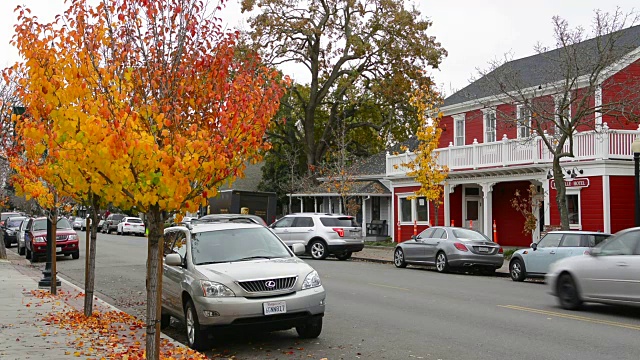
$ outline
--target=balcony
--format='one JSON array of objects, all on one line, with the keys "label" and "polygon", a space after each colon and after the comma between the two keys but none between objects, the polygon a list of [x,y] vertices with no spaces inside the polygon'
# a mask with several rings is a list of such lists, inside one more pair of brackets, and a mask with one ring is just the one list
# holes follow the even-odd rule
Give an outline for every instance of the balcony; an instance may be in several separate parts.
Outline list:
[{"label": "balcony", "polygon": [[[473,145],[457,146],[449,145],[449,147],[436,150],[439,164],[447,167],[452,171],[481,169],[522,165],[551,163],[553,158],[540,136],[524,140],[507,139],[506,135],[502,140],[489,143],[478,143],[474,140]],[[636,136],[640,136],[640,131],[626,130],[609,130],[605,124],[602,131],[593,131],[581,132],[574,135],[574,158],[564,158],[563,162],[587,160],[623,159],[632,160],[631,145]],[[416,157],[411,151],[400,154],[386,154],[386,176],[402,176],[406,175],[407,170],[402,164],[410,162]],[[568,142],[565,146],[565,151],[569,150]]]}]

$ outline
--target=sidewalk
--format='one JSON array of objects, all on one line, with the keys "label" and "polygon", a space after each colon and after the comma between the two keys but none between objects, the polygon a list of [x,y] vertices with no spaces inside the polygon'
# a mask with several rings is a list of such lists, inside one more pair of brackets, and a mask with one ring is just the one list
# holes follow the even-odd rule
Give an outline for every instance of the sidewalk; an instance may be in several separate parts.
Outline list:
[{"label": "sidewalk", "polygon": [[[32,270],[8,260],[0,260],[0,339],[0,359],[72,359],[80,357],[84,359],[142,359],[144,355],[145,331],[145,323],[96,298],[94,302],[94,315],[90,318],[85,318],[83,312],[84,294],[68,283],[64,281],[58,289],[58,296],[51,296],[48,290],[38,290],[38,278]],[[162,359],[206,359],[204,355],[176,343],[163,335],[161,349]]]},{"label": "sidewalk", "polygon": [[[353,254],[352,259],[356,260],[365,261],[375,262],[387,264],[393,264],[394,251],[394,247],[378,246],[369,246],[365,245],[365,248],[361,251]],[[496,270],[496,276],[501,277],[509,277],[509,262],[505,259],[503,266],[499,269]]]}]

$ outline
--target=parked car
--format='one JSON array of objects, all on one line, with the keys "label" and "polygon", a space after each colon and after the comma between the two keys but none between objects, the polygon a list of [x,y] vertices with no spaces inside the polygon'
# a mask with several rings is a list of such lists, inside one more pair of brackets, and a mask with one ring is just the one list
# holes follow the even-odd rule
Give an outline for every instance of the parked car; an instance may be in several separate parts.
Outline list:
[{"label": "parked car", "polygon": [[10,217],[23,216],[23,215],[17,212],[3,212],[1,213],[0,214],[0,227],[4,226],[6,219]]},{"label": "parked car", "polygon": [[584,302],[591,302],[626,305],[640,306],[640,227],[620,231],[589,251],[589,256],[581,256],[566,258],[552,264],[546,278],[546,282],[552,294],[558,298],[561,307],[571,310],[579,309]]},{"label": "parked car", "polygon": [[71,222],[73,229],[82,230],[86,227],[86,219],[85,219],[81,217],[72,217],[70,222]]},{"label": "parked car", "polygon": [[483,270],[487,273],[493,273],[503,265],[504,259],[503,250],[501,246],[493,242],[483,234],[474,230],[464,228],[435,226],[428,228],[410,240],[397,244],[394,251],[394,265],[399,268],[405,268],[408,264],[427,265],[435,265],[437,272],[447,272],[452,268],[467,268],[474,267]]},{"label": "parked car", "polygon": [[114,231],[117,231],[118,227],[117,227],[119,222],[124,218],[127,216],[124,214],[119,214],[113,213],[115,214],[110,214],[105,221],[102,228],[102,232],[104,233],[108,233],[109,234]]},{"label": "parked car", "polygon": [[[37,262],[40,258],[44,258],[46,255],[47,217],[30,218],[25,231],[26,258],[31,260],[31,262]],[[79,259],[79,245],[78,236],[66,218],[59,218],[56,224],[56,253],[60,255],[71,255],[73,259]]]},{"label": "parked car", "polygon": [[134,234],[140,236],[145,236],[145,225],[141,219],[137,217],[124,217],[117,225],[117,234],[121,235]]},{"label": "parked car", "polygon": [[162,294],[161,327],[169,326],[171,316],[179,319],[186,324],[187,345],[195,349],[207,348],[207,336],[221,328],[237,327],[244,329],[250,325],[262,331],[286,330],[295,327],[300,338],[315,338],[320,335],[325,308],[325,292],[318,274],[314,269],[296,256],[305,250],[301,244],[295,244],[293,252],[268,228],[256,224],[226,223],[198,224],[192,227],[173,227],[165,229],[164,248],[165,255]]},{"label": "parked car", "polygon": [[209,214],[196,219],[197,218],[192,219],[191,224],[200,223],[228,222],[249,223],[253,223],[265,226],[267,226],[266,222],[259,216],[255,215],[247,214]]},{"label": "parked car", "polygon": [[16,233],[17,240],[18,244],[18,254],[21,255],[25,255],[26,251],[25,238],[25,233],[29,220],[28,216],[27,218],[26,216],[25,220],[22,221],[20,226]]},{"label": "parked car", "polygon": [[275,233],[290,247],[294,244],[301,244],[305,246],[307,252],[314,259],[318,260],[325,259],[328,255],[333,254],[340,260],[346,260],[350,258],[353,252],[360,252],[364,247],[364,241],[361,228],[356,222],[354,217],[336,214],[308,213],[298,213],[285,216],[270,226]]},{"label": "parked car", "polygon": [[27,217],[21,216],[14,216],[6,218],[2,226],[2,230],[4,233],[4,239],[5,247],[8,248],[13,244],[18,242],[16,234],[19,227],[22,222]]},{"label": "parked car", "polygon": [[548,233],[537,243],[532,243],[530,248],[518,250],[512,255],[509,266],[510,275],[513,281],[523,281],[528,277],[544,277],[552,263],[566,257],[585,255],[589,253],[590,249],[611,236],[611,234],[598,232],[576,231],[553,231]]}]

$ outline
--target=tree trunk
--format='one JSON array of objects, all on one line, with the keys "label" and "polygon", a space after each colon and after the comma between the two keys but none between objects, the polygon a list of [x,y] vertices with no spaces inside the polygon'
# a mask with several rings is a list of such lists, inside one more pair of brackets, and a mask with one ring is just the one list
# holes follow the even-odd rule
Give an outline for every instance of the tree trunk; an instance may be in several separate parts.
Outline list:
[{"label": "tree trunk", "polygon": [[555,157],[554,156],[553,165],[553,169],[554,179],[556,190],[556,201],[560,216],[561,228],[563,230],[569,230],[570,228],[569,224],[568,207],[566,196],[566,188],[564,180],[564,174],[560,164],[560,159]]},{"label": "tree trunk", "polygon": [[147,304],[146,321],[147,325],[146,338],[146,360],[159,360],[160,352],[160,317],[162,282],[162,262],[164,223],[161,211],[158,204],[150,207],[147,213],[149,223],[148,246],[147,273],[146,285],[147,291]]},{"label": "tree trunk", "polygon": [[[438,226],[439,222],[439,204],[436,202],[434,202],[435,221],[435,224],[432,225],[437,226]],[[446,224],[445,225],[446,227]]]},{"label": "tree trunk", "polygon": [[85,280],[85,288],[84,311],[85,316],[88,317],[92,315],[93,311],[93,303],[95,283],[95,269],[96,255],[97,241],[98,219],[99,208],[97,196],[93,195],[91,219],[90,229],[87,229],[90,233],[89,252],[87,276]]},{"label": "tree trunk", "polygon": [[[51,212],[51,218],[52,216],[51,224],[51,237],[50,235],[51,243],[51,286],[50,291],[52,295],[57,295],[57,253],[56,249],[57,245],[57,212],[55,208]],[[57,196],[55,196],[56,201],[57,203]]]}]

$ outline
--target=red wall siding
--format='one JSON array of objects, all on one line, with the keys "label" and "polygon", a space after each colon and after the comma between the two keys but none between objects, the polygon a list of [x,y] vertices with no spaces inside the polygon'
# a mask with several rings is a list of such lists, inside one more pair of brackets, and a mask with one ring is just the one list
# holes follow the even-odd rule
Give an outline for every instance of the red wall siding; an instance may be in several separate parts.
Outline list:
[{"label": "red wall siding", "polygon": [[[634,112],[637,116],[640,112],[636,105],[640,102],[640,95],[637,91],[637,87],[640,86],[640,59],[615,74],[611,77],[603,82],[602,86],[603,100],[603,105],[622,100],[635,106]],[[616,112],[603,115],[603,122],[607,122],[609,128],[633,130],[637,129],[638,125],[621,116],[616,116]]]},{"label": "red wall siding", "polygon": [[[462,197],[463,193],[461,184],[455,187],[454,192],[450,194],[450,219],[454,222],[454,226],[463,226],[462,217]],[[445,225],[451,225],[450,223]]]},{"label": "red wall siding", "polygon": [[439,144],[439,148],[445,148],[449,146],[449,143],[454,141],[454,125],[452,116],[444,116],[440,121],[439,127],[443,129],[440,137]]},{"label": "red wall siding", "polygon": [[498,235],[498,243],[503,246],[528,246],[532,243],[532,238],[531,234],[527,235],[523,234],[525,219],[523,215],[511,206],[511,201],[515,196],[516,190],[519,190],[521,195],[527,196],[530,183],[529,181],[519,181],[517,182],[507,182],[499,183],[493,186],[493,218],[496,222],[496,226]]},{"label": "red wall siding", "polygon": [[[588,105],[585,107],[592,109],[595,107],[595,93],[587,94],[586,89],[579,89],[573,93],[574,99],[576,99],[572,104],[571,113],[575,115],[578,110],[578,106],[584,98],[588,98]],[[595,114],[593,113],[588,115],[582,119],[577,127],[577,131],[587,131],[595,129]]]},{"label": "red wall siding", "polygon": [[610,176],[610,209],[611,229],[612,233],[634,226],[634,203],[633,198],[634,178],[631,176]]},{"label": "red wall siding", "polygon": [[[534,109],[546,110],[545,113],[553,113],[555,105],[554,100],[552,96],[544,96],[533,99],[534,106],[533,104]],[[542,128],[546,130],[550,131],[553,126],[552,122],[548,121],[543,121]],[[534,113],[532,116],[532,128],[536,130],[536,116]]]},{"label": "red wall siding", "polygon": [[496,140],[501,140],[505,134],[508,139],[515,139],[517,136],[517,129],[516,122],[517,116],[516,112],[517,108],[515,105],[505,104],[497,106],[496,117],[497,115],[496,124]]},{"label": "red wall siding", "polygon": [[[589,231],[603,231],[604,227],[603,213],[603,200],[602,177],[588,177],[590,183],[589,187],[583,188],[580,193],[580,209],[582,230]],[[560,217],[556,201],[556,190],[550,188],[550,221],[552,226],[560,226]]]},{"label": "red wall siding", "polygon": [[[408,193],[417,191],[421,187],[417,186],[409,186],[405,187],[398,187],[394,189],[394,194],[393,198],[394,204],[394,213],[393,215],[394,223],[392,224],[394,233],[396,237],[396,241],[398,241],[398,214],[398,207],[399,203],[397,194]],[[414,233],[414,229],[413,225],[402,225],[400,231],[399,242],[408,241]],[[426,225],[417,225],[417,234],[429,227]]]},{"label": "red wall siding", "polygon": [[483,133],[483,114],[481,110],[474,110],[466,113],[465,120],[465,144],[470,146],[473,142],[476,138],[478,143],[482,143],[484,138]]}]

